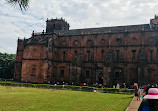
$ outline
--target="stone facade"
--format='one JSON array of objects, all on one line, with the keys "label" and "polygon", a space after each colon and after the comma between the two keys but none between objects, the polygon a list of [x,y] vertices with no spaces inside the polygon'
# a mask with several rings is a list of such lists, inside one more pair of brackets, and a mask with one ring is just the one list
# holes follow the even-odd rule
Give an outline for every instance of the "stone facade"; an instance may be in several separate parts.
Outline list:
[{"label": "stone facade", "polygon": [[27,39],[18,39],[17,53],[16,57],[15,72],[14,78],[19,81],[37,83],[62,82],[75,83],[73,84],[86,83],[90,84],[97,83],[102,83],[107,86],[111,86],[118,83],[125,83],[128,85],[132,84],[136,82],[140,84],[156,84],[158,79],[158,18],[156,15],[155,18],[150,20],[150,24],[135,25],[123,26],[110,27],[94,28],[81,29],[69,30],[69,24],[63,19],[52,19],[46,21],[46,32],[36,33],[33,32],[31,37]]}]

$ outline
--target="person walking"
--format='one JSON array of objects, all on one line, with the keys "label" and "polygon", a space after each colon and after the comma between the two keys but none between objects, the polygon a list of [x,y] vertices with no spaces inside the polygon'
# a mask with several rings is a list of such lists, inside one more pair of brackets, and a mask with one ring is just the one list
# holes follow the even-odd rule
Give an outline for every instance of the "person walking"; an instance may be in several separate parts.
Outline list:
[{"label": "person walking", "polygon": [[140,105],[138,111],[158,111],[158,88],[150,88],[147,95],[143,97],[145,98],[144,99]]},{"label": "person walking", "polygon": [[135,84],[134,89],[135,96],[138,96],[138,89],[136,85]]},{"label": "person walking", "polygon": [[141,96],[141,89],[139,85],[138,92],[137,100],[140,100]]}]

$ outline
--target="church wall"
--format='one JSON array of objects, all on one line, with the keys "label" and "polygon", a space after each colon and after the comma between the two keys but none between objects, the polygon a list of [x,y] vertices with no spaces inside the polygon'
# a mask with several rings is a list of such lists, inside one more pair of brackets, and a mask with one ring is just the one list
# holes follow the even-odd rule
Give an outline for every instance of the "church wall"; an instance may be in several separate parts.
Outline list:
[{"label": "church wall", "polygon": [[26,59],[46,59],[47,57],[47,55],[46,50],[47,52],[46,46],[38,44],[39,45],[27,45],[24,50],[23,58]]},{"label": "church wall", "polygon": [[[116,61],[116,51],[119,50],[120,52],[119,56],[122,61],[119,62],[126,62],[132,63],[125,67],[123,67],[124,74],[123,72],[124,79],[120,82],[126,81],[124,82],[131,83],[131,81],[137,81],[137,73],[136,68],[137,64],[135,62],[139,61],[138,60],[138,57],[139,51],[141,47],[141,44],[144,44],[144,40],[143,37],[147,36],[143,33],[139,32],[135,32],[131,33],[123,33],[98,35],[89,35],[81,36],[65,37],[61,37],[60,39],[61,43],[60,44],[62,44],[62,41],[66,41],[65,47],[72,47],[71,49],[69,48],[63,48],[59,50],[59,55],[62,55],[63,50],[64,51],[66,52],[66,56],[65,60],[69,60],[69,58],[73,58],[75,54],[74,52],[77,51],[77,53],[83,51],[85,61],[88,61],[88,55],[87,51],[90,51],[90,60],[98,61],[102,61],[102,50],[104,50],[104,58],[106,59],[107,54],[109,51],[109,47],[107,46],[112,46],[111,50],[115,51],[114,52],[114,58]],[[136,50],[135,59],[135,61],[133,64],[132,59],[132,50]],[[155,54],[156,49],[154,47],[154,49],[152,48],[154,52],[153,54],[153,58],[155,61]],[[122,39],[122,41],[120,43],[115,40],[118,38]],[[87,40],[92,40],[92,44],[88,44]],[[60,56],[60,61],[64,60],[63,59],[63,56]],[[77,39],[78,43],[76,46],[74,43]],[[103,39],[105,40],[104,43],[101,43],[102,38]],[[92,63],[90,67],[93,67]],[[117,65],[118,67],[120,66],[118,65]],[[134,38],[135,40],[132,39]],[[59,46],[61,45],[57,45]],[[63,45],[62,47],[64,47]],[[148,50],[147,52],[149,52]],[[96,46],[98,47],[95,47]],[[93,79],[93,76],[92,77]],[[94,77],[95,79],[95,76]]]},{"label": "church wall", "polygon": [[147,76],[147,81],[151,84],[155,84],[157,82],[158,78],[158,65],[156,64],[149,64],[148,67],[148,72],[149,72]]},{"label": "church wall", "polygon": [[14,79],[18,81],[20,81],[21,77],[21,72],[22,64],[17,62],[16,62],[14,66]]},{"label": "church wall", "polygon": [[47,77],[48,65],[47,61],[45,60],[23,60],[22,63],[22,74],[21,72],[22,76],[21,81],[24,82],[29,82],[38,83],[42,83],[46,82]]},{"label": "church wall", "polygon": [[142,44],[142,37],[143,39],[141,32],[136,32],[138,33],[131,33],[127,34],[126,39],[126,44],[129,45],[138,45]]},{"label": "church wall", "polygon": [[[106,84],[110,81],[109,74],[110,68],[108,67],[113,67],[120,72],[120,78],[116,79],[112,84],[123,83],[132,84],[138,81],[138,71],[140,67],[138,63],[139,59],[139,53],[142,48],[148,60],[146,66],[142,66],[148,70],[148,82],[152,83],[156,83],[158,78],[157,74],[158,72],[158,51],[157,47],[158,43],[158,33],[152,29],[145,29],[142,27],[147,27],[148,25],[137,26],[133,26],[117,27],[105,28],[105,33],[103,33],[103,28],[99,33],[99,29],[97,29],[96,33],[90,34],[90,29],[80,30],[70,31],[70,35],[67,30],[64,36],[64,31],[62,31],[57,34],[41,34],[33,37],[30,39],[37,39],[36,44],[32,43],[32,44],[28,42],[24,45],[23,41],[18,43],[18,47],[16,60],[15,71],[16,72],[15,76],[20,78],[22,73],[22,82],[36,82],[41,83],[50,81],[53,82],[74,82],[75,78],[79,82],[93,83],[98,81],[98,74],[103,72],[103,83]],[[106,64],[108,58],[107,57],[110,51],[113,51],[113,59],[111,64]],[[48,27],[53,31],[52,23],[58,25],[62,25],[59,21],[55,22],[49,21]],[[72,64],[77,54],[81,54],[76,63],[81,62],[81,65],[76,65]],[[78,73],[77,79],[72,76],[72,71],[75,67]],[[83,80],[80,82],[78,78],[80,74],[83,76]],[[49,39],[43,43],[39,42],[40,39]],[[22,66],[22,72],[20,67],[20,66]],[[137,27],[139,29],[134,29]],[[77,33],[76,35],[73,33]]]},{"label": "church wall", "polygon": [[68,82],[70,78],[69,79],[70,76],[69,75],[70,71],[69,73],[70,69],[70,67],[68,63],[57,63],[56,66],[57,66],[56,73],[56,78],[58,78],[54,81],[59,82]]},{"label": "church wall", "polygon": [[[146,50],[148,61],[150,63],[157,63],[158,61],[157,53],[158,55],[157,48],[156,47],[152,47],[150,46],[145,48]],[[152,54],[151,55],[151,53],[152,53]],[[152,56],[152,57],[151,58],[151,56]]]},{"label": "church wall", "polygon": [[144,40],[144,44],[147,45],[156,45],[158,43],[158,39],[157,36],[158,38],[158,33],[156,32],[145,32]]},{"label": "church wall", "polygon": [[21,70],[22,64],[23,54],[24,44],[24,40],[22,40],[18,39],[17,50],[16,59],[14,67],[14,79],[18,81],[20,81],[21,77]]},{"label": "church wall", "polygon": [[138,78],[138,71],[137,64],[136,64],[130,63],[132,64],[127,64],[127,66],[124,73],[125,73],[125,83],[130,84],[132,84],[136,82],[137,84]]}]

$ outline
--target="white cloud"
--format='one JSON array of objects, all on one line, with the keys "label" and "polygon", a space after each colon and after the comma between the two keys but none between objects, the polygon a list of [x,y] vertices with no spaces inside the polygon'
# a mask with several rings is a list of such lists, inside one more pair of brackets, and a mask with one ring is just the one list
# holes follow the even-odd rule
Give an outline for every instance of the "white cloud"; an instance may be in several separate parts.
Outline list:
[{"label": "white cloud", "polygon": [[1,0],[0,3],[0,28],[1,26],[0,33],[0,52],[15,53],[16,53],[16,47],[17,39],[18,37],[22,38],[26,37],[28,38],[30,37],[33,30],[36,32],[40,32],[44,29],[45,31],[45,22],[47,18],[54,18],[59,17],[57,18],[63,17],[70,24],[70,28],[73,29],[82,28],[99,27],[103,27],[121,25],[144,24],[149,23],[150,19],[155,15],[153,14],[158,14],[158,11],[156,10],[158,6],[158,1],[156,0],[65,0],[30,0],[30,5],[28,10],[26,11],[21,12],[19,8],[15,7],[15,9],[8,4],[7,5],[5,0]]}]

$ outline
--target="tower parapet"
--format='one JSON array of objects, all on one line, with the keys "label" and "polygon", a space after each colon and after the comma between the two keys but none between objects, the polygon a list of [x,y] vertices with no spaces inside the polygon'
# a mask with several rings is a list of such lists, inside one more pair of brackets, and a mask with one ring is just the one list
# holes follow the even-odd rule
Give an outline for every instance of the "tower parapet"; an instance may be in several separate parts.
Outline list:
[{"label": "tower parapet", "polygon": [[46,33],[50,33],[55,31],[53,30],[69,30],[69,26],[70,27],[68,23],[62,18],[58,19],[58,18],[54,19],[47,19],[46,24]]},{"label": "tower parapet", "polygon": [[153,20],[152,18],[150,21],[150,28],[154,29],[158,29],[158,16],[156,14]]}]

